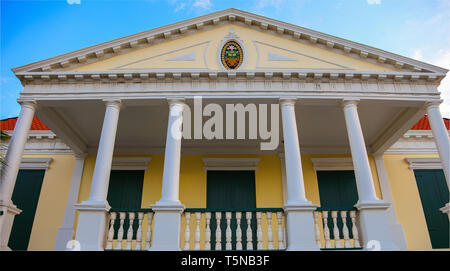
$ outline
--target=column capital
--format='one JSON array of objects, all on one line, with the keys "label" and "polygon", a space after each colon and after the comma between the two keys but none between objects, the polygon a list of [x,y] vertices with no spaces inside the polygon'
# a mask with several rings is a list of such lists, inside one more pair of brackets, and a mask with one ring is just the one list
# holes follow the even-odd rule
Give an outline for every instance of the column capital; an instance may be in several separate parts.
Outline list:
[{"label": "column capital", "polygon": [[296,104],[297,100],[297,98],[289,97],[285,97],[287,98],[280,98],[279,101],[280,105],[283,106],[294,106]]},{"label": "column capital", "polygon": [[120,99],[103,99],[104,104],[105,102],[106,107],[115,107],[119,109],[122,107],[122,100]]},{"label": "column capital", "polygon": [[439,108],[440,104],[444,101],[443,100],[439,100],[437,101],[429,101],[425,102],[424,107],[426,109],[432,108],[435,107]]},{"label": "column capital", "polygon": [[18,99],[17,102],[23,107],[28,107],[34,110],[37,106],[37,102],[34,100],[22,99]]},{"label": "column capital", "polygon": [[185,99],[180,97],[181,98],[167,98],[167,103],[168,101],[169,106],[176,105],[185,105]]},{"label": "column capital", "polygon": [[84,159],[86,158],[88,154],[86,153],[75,153],[74,155],[77,160],[80,159],[78,160]]},{"label": "column capital", "polygon": [[353,106],[357,107],[358,103],[359,105],[360,99],[343,99],[341,102],[341,106],[343,109],[348,106]]}]

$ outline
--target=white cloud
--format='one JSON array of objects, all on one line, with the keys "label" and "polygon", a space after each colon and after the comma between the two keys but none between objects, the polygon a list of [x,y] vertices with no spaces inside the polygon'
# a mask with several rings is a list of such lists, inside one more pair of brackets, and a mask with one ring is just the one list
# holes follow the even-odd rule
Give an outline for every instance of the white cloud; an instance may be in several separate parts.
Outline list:
[{"label": "white cloud", "polygon": [[67,0],[67,3],[71,5],[74,4],[81,4],[81,0]]},{"label": "white cloud", "polygon": [[[440,109],[442,116],[446,118],[450,118],[450,73],[447,73],[447,76],[442,80],[438,89],[441,93],[441,98],[443,99],[443,103],[440,105]],[[429,61],[425,61],[440,67],[445,68],[450,70],[450,48],[446,50],[439,50],[434,58]]]},{"label": "white cloud", "polygon": [[211,4],[210,0],[196,0],[193,4],[192,6],[196,8],[197,8],[206,9],[204,10],[211,8],[212,5]]},{"label": "white cloud", "polygon": [[422,50],[420,49],[418,49],[414,51],[413,59],[414,58],[416,60],[421,61],[423,58]]},{"label": "white cloud", "polygon": [[367,4],[371,5],[376,4],[377,5],[381,4],[381,0],[366,0]]}]

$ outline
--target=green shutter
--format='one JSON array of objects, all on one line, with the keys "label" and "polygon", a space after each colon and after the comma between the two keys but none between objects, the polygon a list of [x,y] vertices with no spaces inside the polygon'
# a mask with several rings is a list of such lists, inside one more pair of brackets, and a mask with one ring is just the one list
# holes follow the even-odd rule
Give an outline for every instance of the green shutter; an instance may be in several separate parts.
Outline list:
[{"label": "green shutter", "polygon": [[[122,208],[137,209],[141,208],[142,194],[144,174],[144,170],[111,170],[107,199],[109,204],[112,208]],[[124,222],[124,239],[126,239],[127,234],[127,230],[129,226],[129,220],[127,216]],[[114,226],[115,230],[115,234],[114,238],[117,238],[118,231],[120,224],[120,220],[117,219]],[[133,239],[135,239],[138,226],[137,220],[135,220],[133,226]]]},{"label": "green shutter", "polygon": [[35,215],[43,180],[45,174],[45,170],[20,170],[17,178],[12,197],[12,201],[18,208],[22,210],[21,214],[15,216],[13,225],[8,245],[12,250],[27,250]]},{"label": "green shutter", "polygon": [[[318,171],[317,173],[321,208],[335,210],[349,210],[353,209],[358,200],[358,196],[354,171]],[[329,214],[328,222],[328,226],[330,230],[330,237],[334,239],[333,228],[333,223],[330,215]],[[338,215],[337,223],[341,236],[343,236],[343,223],[341,217]],[[349,228],[350,238],[353,238],[352,233],[352,225],[350,216],[348,214],[346,223],[348,228]]]},{"label": "green shutter", "polygon": [[415,175],[423,208],[432,245],[433,248],[449,248],[449,220],[447,214],[442,213],[439,209],[449,202],[449,197],[448,188],[446,183],[444,174],[442,170],[414,170]]},{"label": "green shutter", "polygon": [[[234,209],[256,208],[256,201],[255,178],[254,171],[207,171],[207,208]],[[212,217],[210,225],[212,234],[211,235],[211,239],[212,249],[215,250],[215,233],[217,225],[216,224],[215,213],[212,213]],[[232,248],[235,249],[236,243],[236,236],[235,236],[237,225],[235,215],[233,212],[231,223],[232,235]],[[225,239],[226,221],[224,213],[222,213],[221,225],[222,235],[222,249],[225,250]],[[246,236],[247,222],[245,218],[245,213],[243,213],[241,222],[242,236],[242,240],[246,240]],[[251,220],[251,224],[253,231],[252,235],[253,239],[253,246],[256,247],[256,220],[255,213],[253,213],[253,219]],[[244,251],[246,248],[246,242],[242,242]]]}]

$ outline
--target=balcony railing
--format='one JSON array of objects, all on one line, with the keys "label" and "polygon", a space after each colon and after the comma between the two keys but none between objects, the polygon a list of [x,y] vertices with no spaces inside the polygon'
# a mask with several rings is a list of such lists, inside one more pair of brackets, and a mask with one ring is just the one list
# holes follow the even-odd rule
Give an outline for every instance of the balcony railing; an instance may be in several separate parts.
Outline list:
[{"label": "balcony railing", "polygon": [[105,250],[146,250],[151,247],[152,233],[153,211],[150,209],[111,209],[108,216],[108,226]]},{"label": "balcony railing", "polygon": [[357,209],[352,209],[336,208],[318,208],[314,213],[315,237],[318,247],[324,250],[329,249],[362,249],[360,241],[357,221]]},{"label": "balcony railing", "polygon": [[182,227],[183,241],[182,250],[281,250],[285,249],[285,226],[283,209],[279,208],[257,208],[255,209],[186,209],[183,214],[183,222]]}]

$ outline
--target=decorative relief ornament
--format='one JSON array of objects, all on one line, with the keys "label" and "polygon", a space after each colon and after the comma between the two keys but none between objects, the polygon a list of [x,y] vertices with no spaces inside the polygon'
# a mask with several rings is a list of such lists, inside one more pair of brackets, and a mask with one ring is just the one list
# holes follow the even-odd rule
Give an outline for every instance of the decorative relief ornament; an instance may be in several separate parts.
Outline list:
[{"label": "decorative relief ornament", "polygon": [[237,70],[242,66],[245,61],[245,49],[242,42],[239,38],[234,32],[234,28],[230,28],[228,34],[222,42],[219,48],[218,57],[219,55],[219,61],[226,70]]}]

